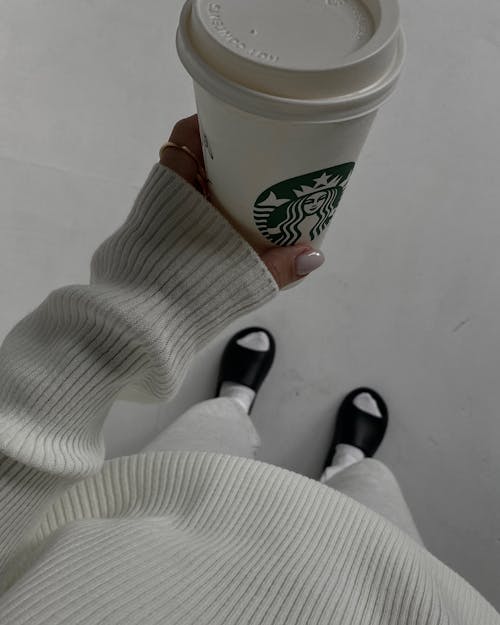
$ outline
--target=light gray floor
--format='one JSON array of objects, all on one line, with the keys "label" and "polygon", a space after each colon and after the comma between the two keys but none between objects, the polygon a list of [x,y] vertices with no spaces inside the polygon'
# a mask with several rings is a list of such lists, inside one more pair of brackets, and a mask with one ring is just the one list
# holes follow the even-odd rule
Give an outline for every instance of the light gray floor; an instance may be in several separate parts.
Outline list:
[{"label": "light gray floor", "polygon": [[[407,67],[400,89],[378,118],[325,247],[327,264],[304,284],[234,325],[199,355],[178,396],[166,406],[144,406],[117,402],[104,428],[109,457],[135,452],[191,404],[212,397],[219,359],[227,339],[246,326],[260,324],[275,333],[278,346],[276,363],[257,400],[254,418],[263,439],[262,460],[317,478],[331,437],[335,409],[344,394],[357,385],[374,385],[387,399],[391,412],[390,430],[378,456],[397,474],[426,544],[438,557],[461,574],[499,608],[500,548],[500,428],[498,386],[500,371],[500,254],[498,80],[500,53],[500,12],[497,0],[485,0],[478,5],[462,0],[403,2],[402,10],[409,48]],[[174,38],[182,0],[86,0],[0,0],[0,267],[0,333],[2,337],[53,290],[66,284],[88,282],[90,257],[96,246],[123,223],[174,122],[195,112],[191,81],[176,56]]]}]

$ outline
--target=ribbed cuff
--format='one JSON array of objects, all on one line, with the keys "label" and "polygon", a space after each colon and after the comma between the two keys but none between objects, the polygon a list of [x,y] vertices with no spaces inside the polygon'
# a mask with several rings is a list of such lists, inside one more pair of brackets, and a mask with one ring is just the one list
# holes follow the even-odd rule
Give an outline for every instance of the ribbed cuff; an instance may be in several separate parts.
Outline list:
[{"label": "ribbed cuff", "polygon": [[160,164],[155,164],[125,224],[95,252],[91,266],[91,284],[105,286],[119,285],[128,291],[134,302],[122,300],[128,310],[133,309],[137,323],[145,323],[148,328],[150,354],[157,375],[146,390],[146,396],[164,399],[173,393],[184,374],[187,361],[228,325],[273,299],[279,292],[278,285],[254,249],[204,197],[175,172]]}]

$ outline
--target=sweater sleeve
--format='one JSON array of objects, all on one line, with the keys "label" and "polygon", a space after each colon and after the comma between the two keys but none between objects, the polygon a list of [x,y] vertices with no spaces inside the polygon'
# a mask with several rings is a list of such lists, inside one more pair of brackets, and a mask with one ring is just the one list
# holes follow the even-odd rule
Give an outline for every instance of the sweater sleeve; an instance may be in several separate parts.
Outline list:
[{"label": "sweater sleeve", "polygon": [[90,284],[67,286],[56,290],[9,332],[0,348],[0,573],[35,528],[46,507],[73,483],[101,470],[105,455],[102,425],[115,399],[122,395],[139,396],[154,403],[172,398],[182,383],[193,356],[231,322],[265,304],[279,293],[278,285],[253,249],[206,199],[174,172],[158,163],[154,166],[124,225],[98,247],[91,260]]}]

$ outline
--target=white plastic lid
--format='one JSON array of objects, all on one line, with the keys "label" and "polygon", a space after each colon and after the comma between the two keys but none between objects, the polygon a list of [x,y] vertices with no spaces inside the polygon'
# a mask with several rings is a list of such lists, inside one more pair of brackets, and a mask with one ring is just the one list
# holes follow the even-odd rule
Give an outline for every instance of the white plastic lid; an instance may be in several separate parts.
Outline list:
[{"label": "white plastic lid", "polygon": [[399,6],[396,0],[187,0],[182,12],[177,38],[177,47],[181,60],[193,78],[208,90],[230,103],[251,112],[276,118],[299,119],[343,119],[364,114],[378,107],[394,89],[404,58],[404,40],[399,21]]}]

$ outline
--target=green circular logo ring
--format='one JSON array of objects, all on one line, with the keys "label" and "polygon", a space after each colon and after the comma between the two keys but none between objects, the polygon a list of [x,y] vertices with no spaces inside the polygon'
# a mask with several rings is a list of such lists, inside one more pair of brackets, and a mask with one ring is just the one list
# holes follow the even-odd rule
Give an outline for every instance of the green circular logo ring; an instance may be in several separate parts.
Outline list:
[{"label": "green circular logo ring", "polygon": [[[257,199],[254,205],[254,221],[262,235],[275,245],[284,246],[290,246],[296,244],[302,236],[308,236],[312,242],[323,233],[333,219],[355,165],[351,162],[296,177],[279,183],[265,190]],[[301,225],[308,219],[309,232],[301,232]],[[309,217],[314,217],[314,223],[311,225]]]}]

